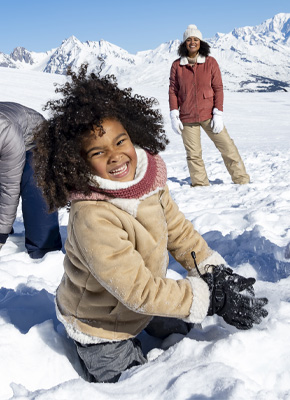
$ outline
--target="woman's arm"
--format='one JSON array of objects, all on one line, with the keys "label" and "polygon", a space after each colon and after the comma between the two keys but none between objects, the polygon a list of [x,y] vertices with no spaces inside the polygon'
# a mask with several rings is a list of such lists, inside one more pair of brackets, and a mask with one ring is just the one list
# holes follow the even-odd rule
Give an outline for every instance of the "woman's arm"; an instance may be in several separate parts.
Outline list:
[{"label": "woman's arm", "polygon": [[223,102],[224,98],[223,87],[222,78],[219,66],[217,62],[214,58],[211,57],[212,66],[211,71],[212,74],[211,81],[212,88],[214,92],[214,107],[212,108],[216,108],[220,111],[223,111]]},{"label": "woman's arm", "polygon": [[178,63],[174,62],[171,67],[170,75],[169,82],[170,80],[169,91],[169,100],[170,110],[177,110],[179,109],[178,98],[179,85],[177,77],[177,69]]}]

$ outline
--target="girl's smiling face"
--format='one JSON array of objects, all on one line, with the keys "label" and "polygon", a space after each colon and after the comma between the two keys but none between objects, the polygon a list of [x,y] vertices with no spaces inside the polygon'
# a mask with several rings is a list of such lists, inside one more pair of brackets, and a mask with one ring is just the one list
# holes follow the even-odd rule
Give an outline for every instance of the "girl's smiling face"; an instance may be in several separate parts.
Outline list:
[{"label": "girl's smiling face", "polygon": [[107,119],[102,122],[102,126],[105,133],[100,135],[100,129],[97,129],[91,133],[88,137],[83,140],[82,147],[82,155],[91,168],[93,174],[105,179],[116,181],[127,182],[133,180],[135,175],[137,164],[137,157],[135,149],[127,132],[123,126],[119,121],[112,119]]}]

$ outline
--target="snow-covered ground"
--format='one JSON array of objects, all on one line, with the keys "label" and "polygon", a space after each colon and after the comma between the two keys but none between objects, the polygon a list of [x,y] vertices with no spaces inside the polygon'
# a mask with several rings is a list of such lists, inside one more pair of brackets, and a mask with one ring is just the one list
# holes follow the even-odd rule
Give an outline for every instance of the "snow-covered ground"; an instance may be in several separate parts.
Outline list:
[{"label": "snow-covered ground", "polygon": [[[54,314],[54,293],[62,275],[63,252],[48,253],[42,260],[31,260],[25,252],[22,217],[20,207],[14,227],[15,232],[2,249],[0,255],[0,399],[74,400],[87,399],[110,400],[165,399],[186,400],[190,399],[241,400],[290,400],[290,261],[284,258],[284,248],[290,240],[290,93],[237,93],[225,92],[225,123],[240,152],[251,178],[251,184],[240,186],[232,184],[219,153],[203,133],[203,153],[211,187],[190,188],[184,149],[180,137],[175,135],[170,128],[167,99],[167,88],[154,83],[136,86],[134,76],[129,83],[137,93],[157,97],[164,117],[166,131],[171,141],[166,151],[162,155],[168,167],[168,183],[172,194],[180,208],[214,249],[218,250],[237,272],[257,278],[256,295],[269,297],[268,316],[261,324],[248,331],[239,331],[227,325],[218,317],[208,317],[201,326],[194,329],[186,336],[172,335],[162,343],[155,343],[147,337],[142,337],[148,349],[160,346],[166,350],[154,360],[141,367],[130,369],[117,384],[94,384],[85,382],[79,375],[79,367],[73,346]],[[15,101],[36,109],[41,112],[43,104],[54,95],[53,82],[64,82],[63,76],[0,68],[0,101]],[[171,259],[168,275],[174,279],[184,275],[184,270]],[[61,234],[65,242],[68,214],[62,209],[60,214]]]}]

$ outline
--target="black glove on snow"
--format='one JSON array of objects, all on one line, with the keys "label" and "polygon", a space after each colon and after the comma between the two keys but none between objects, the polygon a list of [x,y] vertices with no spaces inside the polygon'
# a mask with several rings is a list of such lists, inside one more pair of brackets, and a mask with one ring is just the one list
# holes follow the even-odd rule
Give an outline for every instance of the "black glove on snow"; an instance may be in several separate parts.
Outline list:
[{"label": "black glove on snow", "polygon": [[4,245],[5,244],[7,240],[9,235],[7,234],[0,233],[0,244]]},{"label": "black glove on snow", "polygon": [[[265,316],[269,313],[263,308],[268,302],[267,298],[255,298],[253,286],[255,282],[255,278],[246,278],[237,274],[233,273],[232,269],[226,267],[222,265],[218,266],[211,266],[214,272],[208,272],[201,275],[195,260],[195,254],[192,254],[198,272],[203,280],[208,284],[210,291],[210,304],[208,312],[208,315],[212,315],[216,314],[223,317],[224,320],[229,324],[234,326],[239,329],[246,330],[252,328],[254,323],[259,324]],[[242,294],[243,290],[247,293]]]}]

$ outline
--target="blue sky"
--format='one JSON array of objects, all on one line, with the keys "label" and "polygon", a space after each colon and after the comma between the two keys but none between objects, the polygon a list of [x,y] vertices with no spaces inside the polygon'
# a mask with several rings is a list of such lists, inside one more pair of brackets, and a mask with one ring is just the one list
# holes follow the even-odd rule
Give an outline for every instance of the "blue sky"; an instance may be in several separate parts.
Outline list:
[{"label": "blue sky", "polygon": [[238,27],[258,25],[276,14],[281,12],[290,13],[290,0],[243,0],[237,2],[233,0],[202,0],[196,1],[166,0],[49,0],[0,0],[0,52],[10,54],[16,46],[23,46],[28,50],[38,52],[47,51],[60,46],[62,41],[72,35],[76,36],[82,42],[87,40],[96,41],[103,39],[121,47],[131,53],[155,48],[164,42],[181,38],[188,24],[196,24],[201,31],[204,38],[211,38],[216,32],[227,33]]}]

